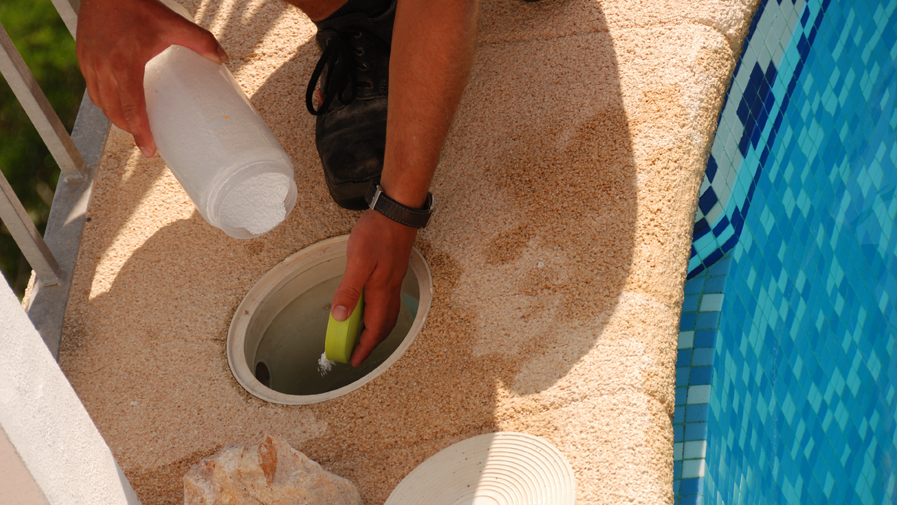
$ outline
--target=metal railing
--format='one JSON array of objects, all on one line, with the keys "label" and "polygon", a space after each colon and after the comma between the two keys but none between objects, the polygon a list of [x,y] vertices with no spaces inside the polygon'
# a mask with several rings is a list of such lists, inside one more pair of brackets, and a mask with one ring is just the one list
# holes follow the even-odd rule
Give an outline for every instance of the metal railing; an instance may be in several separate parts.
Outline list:
[{"label": "metal railing", "polygon": [[52,1],[64,23],[71,34],[74,38],[76,36],[77,18],[78,13],[80,10],[80,0],[52,0]]},{"label": "metal railing", "polygon": [[[36,128],[67,181],[83,181],[88,170],[83,158],[5,30],[0,23],[0,71]],[[58,263],[4,176],[0,172],[0,217],[40,281],[45,286],[57,285],[62,275]],[[78,0],[67,1],[53,0],[56,7],[74,37],[77,17]]]},{"label": "metal railing", "polygon": [[[84,215],[92,186],[92,174],[100,155],[109,124],[101,112],[84,96],[71,137],[36,81],[4,28],[0,24],[0,72],[13,91],[62,172],[54,197],[44,238],[42,237],[4,176],[0,172],[0,220],[4,223],[27,261],[35,272],[36,280],[22,305],[53,354],[58,355],[63,319],[68,300],[71,278],[83,228]],[[75,37],[80,0],[51,0],[71,35]]]}]

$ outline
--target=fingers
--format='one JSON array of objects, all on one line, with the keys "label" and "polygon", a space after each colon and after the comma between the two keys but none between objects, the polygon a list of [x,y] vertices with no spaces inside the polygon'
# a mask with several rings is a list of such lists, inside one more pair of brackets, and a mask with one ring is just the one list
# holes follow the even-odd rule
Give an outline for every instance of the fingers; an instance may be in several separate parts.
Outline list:
[{"label": "fingers", "polygon": [[79,39],[76,43],[76,54],[80,70],[84,78],[88,95],[92,103],[98,107],[100,107],[99,94],[96,84],[97,76],[92,65],[88,63],[88,58],[85,54],[84,46]]},{"label": "fingers", "polygon": [[104,71],[100,69],[96,73],[96,78],[94,84],[98,100],[96,103],[103,111],[109,120],[117,127],[128,132],[129,127],[121,111],[121,107],[117,83],[112,72]]},{"label": "fingers", "polygon": [[[367,264],[362,256],[355,254],[351,246],[347,252],[347,264],[345,273],[338,287],[333,299],[331,313],[335,320],[344,321],[352,314],[362,294],[362,290],[373,269],[372,265]],[[377,331],[378,327],[375,322],[382,318],[381,301],[383,297],[369,290],[365,300],[366,304],[364,313],[365,329],[361,334],[358,345],[352,353],[351,365],[357,368],[376,346],[379,342]]]},{"label": "fingers", "polygon": [[352,354],[350,361],[353,367],[359,367],[371,353],[389,334],[395,325],[400,307],[398,300],[393,294],[384,292],[379,294],[371,293],[372,297],[366,296],[366,304],[364,316],[365,328],[360,335],[359,342]]},{"label": "fingers", "polygon": [[82,64],[81,65],[81,70],[84,77],[89,98],[94,105],[102,109],[102,104],[97,83],[97,77],[95,72],[92,67]]},{"label": "fingers", "polygon": [[[92,101],[102,109],[104,113],[115,126],[134,135],[135,142],[145,157],[152,157],[155,152],[155,145],[150,131],[146,108],[143,84],[143,70],[137,70],[102,71],[96,72],[87,89]],[[92,94],[91,89],[96,89]]]},{"label": "fingers", "polygon": [[373,269],[362,262],[361,258],[348,252],[347,264],[345,273],[337,289],[333,299],[331,313],[336,321],[344,321],[349,317],[356,306],[362,292],[362,290]]},{"label": "fingers", "polygon": [[230,58],[213,35],[208,31],[188,21],[185,20],[180,29],[171,40],[169,45],[175,44],[180,45],[189,49],[217,64],[224,63]]},{"label": "fingers", "polygon": [[128,131],[134,136],[135,142],[145,157],[149,158],[153,156],[156,150],[148,119],[143,81],[144,81],[144,69],[140,69],[125,73],[119,87],[119,91],[122,117],[128,126]]}]

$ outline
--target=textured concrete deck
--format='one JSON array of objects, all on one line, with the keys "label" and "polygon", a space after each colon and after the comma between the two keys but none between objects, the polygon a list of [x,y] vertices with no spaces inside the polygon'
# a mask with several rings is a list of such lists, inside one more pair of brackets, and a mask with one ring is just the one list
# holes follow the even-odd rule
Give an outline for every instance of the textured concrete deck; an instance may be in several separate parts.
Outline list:
[{"label": "textured concrete deck", "polygon": [[381,504],[405,474],[440,449],[470,436],[497,430],[522,431],[547,438],[567,456],[577,475],[578,503],[672,503],[674,373],[678,322],[697,196],[717,116],[755,1],[649,2],[550,0],[528,5],[516,0],[485,0],[474,70],[432,187],[440,208],[417,242],[433,271],[435,296],[428,323],[407,354],[389,372],[357,391],[325,404],[303,407],[272,406],[247,395],[230,375],[223,350],[229,322],[240,299],[265,272],[292,253],[322,239],[349,232],[357,215],[329,203],[313,142],[313,120],[304,109],[305,82],[318,56],[312,24],[300,13],[276,1],[185,2],[201,23],[219,36],[232,58],[229,65],[295,163],[299,202],[285,224],[262,238],[238,242],[205,224],[159,158],[144,161],[125,133],[113,132],[100,163],[74,279],[61,350],[61,365],[145,504],[182,501],[181,477],[195,462],[227,443],[257,443],[265,432],[281,434],[297,449],[358,485],[367,504]]}]

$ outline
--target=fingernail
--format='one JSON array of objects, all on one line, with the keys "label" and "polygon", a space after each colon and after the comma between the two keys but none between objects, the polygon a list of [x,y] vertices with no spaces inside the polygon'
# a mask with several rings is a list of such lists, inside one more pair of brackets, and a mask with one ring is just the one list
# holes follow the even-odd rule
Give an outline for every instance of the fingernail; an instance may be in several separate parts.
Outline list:
[{"label": "fingernail", "polygon": [[229,56],[228,55],[221,46],[218,46],[217,51],[218,56],[221,62],[221,63],[225,63],[229,60]]},{"label": "fingernail", "polygon": [[349,315],[346,306],[338,305],[333,309],[332,314],[335,320],[341,322],[347,319]]},{"label": "fingernail", "polygon": [[148,159],[152,157],[148,148],[142,146],[138,146],[144,157]]}]

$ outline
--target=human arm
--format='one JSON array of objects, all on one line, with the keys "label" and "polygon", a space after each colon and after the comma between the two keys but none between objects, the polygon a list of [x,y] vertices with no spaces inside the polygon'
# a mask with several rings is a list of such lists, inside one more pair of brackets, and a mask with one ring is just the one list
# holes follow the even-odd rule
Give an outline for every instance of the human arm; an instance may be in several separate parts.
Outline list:
[{"label": "human arm", "polygon": [[[478,0],[399,0],[393,33],[389,77],[390,83],[385,156],[380,184],[387,195],[405,206],[419,209],[423,206],[443,145],[468,78],[476,41]],[[400,290],[417,230],[397,223],[375,211],[367,211],[356,224],[349,239],[346,272],[334,297],[332,313],[336,320],[345,320],[350,314],[346,307],[355,307],[363,287],[365,291],[365,328],[351,359],[353,366],[358,366],[394,327],[400,309]]]},{"label": "human arm", "polygon": [[216,63],[223,63],[228,57],[212,34],[177,14],[157,0],[82,0],[78,18],[76,52],[91,102],[100,107],[113,124],[133,135],[136,143],[146,157],[152,157],[156,150],[147,117],[143,83],[146,63],[171,45],[184,46]]}]

